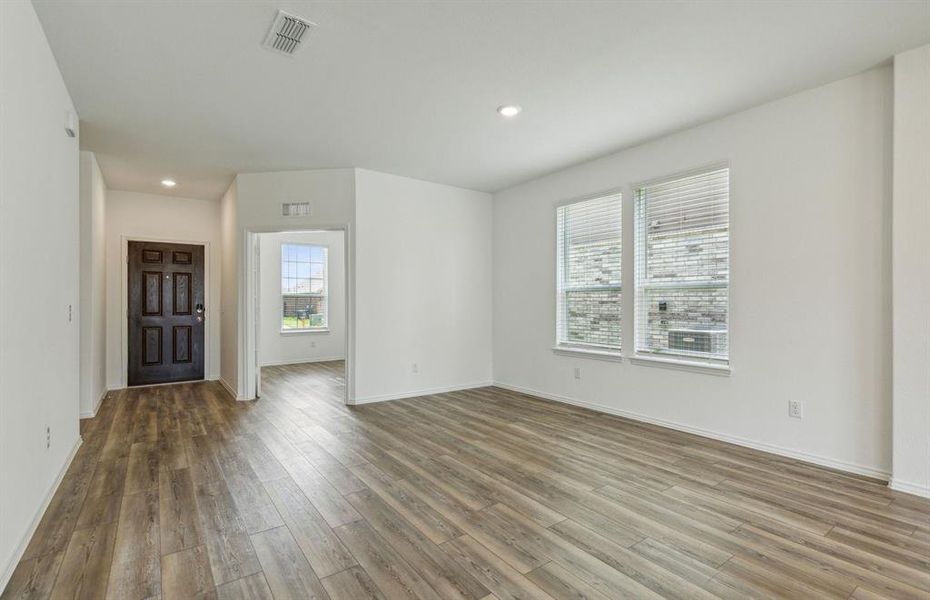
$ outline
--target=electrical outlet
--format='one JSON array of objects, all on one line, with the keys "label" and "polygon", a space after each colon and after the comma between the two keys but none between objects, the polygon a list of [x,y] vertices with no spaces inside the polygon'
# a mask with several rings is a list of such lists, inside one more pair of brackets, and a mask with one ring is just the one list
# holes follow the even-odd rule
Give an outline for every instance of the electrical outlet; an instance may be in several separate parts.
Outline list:
[{"label": "electrical outlet", "polygon": [[417,363],[413,363],[411,368],[411,372],[414,374],[416,374],[420,371],[419,370]]},{"label": "electrical outlet", "polygon": [[312,348],[315,348],[316,347],[316,343],[315,341],[311,341],[311,344],[310,344]]},{"label": "electrical outlet", "polygon": [[803,417],[803,403],[799,400],[789,400],[789,417],[799,419]]},{"label": "electrical outlet", "polygon": [[50,448],[51,440],[51,435],[50,428],[48,425],[46,428],[46,449]]},{"label": "electrical outlet", "polygon": [[581,379],[581,371],[580,367],[575,367],[574,370],[574,379],[579,380]]}]

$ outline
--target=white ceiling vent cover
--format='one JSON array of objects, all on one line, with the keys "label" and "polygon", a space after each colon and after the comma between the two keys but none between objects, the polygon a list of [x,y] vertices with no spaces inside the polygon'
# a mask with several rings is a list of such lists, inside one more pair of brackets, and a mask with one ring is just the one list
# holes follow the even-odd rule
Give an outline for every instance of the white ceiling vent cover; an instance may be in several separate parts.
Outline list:
[{"label": "white ceiling vent cover", "polygon": [[282,216],[289,217],[300,217],[311,216],[312,212],[310,202],[298,202],[294,203],[282,203]]},{"label": "white ceiling vent cover", "polygon": [[274,51],[288,55],[294,55],[299,49],[304,38],[315,24],[303,18],[279,10],[262,46]]}]

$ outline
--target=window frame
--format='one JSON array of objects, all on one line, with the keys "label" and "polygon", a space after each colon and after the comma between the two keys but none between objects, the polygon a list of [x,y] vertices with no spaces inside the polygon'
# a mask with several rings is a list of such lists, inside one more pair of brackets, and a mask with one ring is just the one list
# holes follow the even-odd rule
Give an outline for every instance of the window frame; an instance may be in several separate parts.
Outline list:
[{"label": "window frame", "polygon": [[[329,246],[325,244],[298,242],[282,242],[279,251],[279,269],[280,275],[278,279],[279,287],[279,314],[278,325],[280,335],[286,335],[308,333],[324,333],[329,331]],[[287,328],[283,327],[284,317],[284,309],[283,300],[285,296],[292,296],[296,294],[287,294],[284,290],[283,281],[285,277],[283,271],[285,262],[284,253],[285,246],[292,246],[323,249],[323,285],[321,294],[307,294],[308,297],[321,297],[323,324],[318,326],[294,328]],[[310,277],[300,279],[315,279]]]},{"label": "window frame", "polygon": [[[583,355],[587,357],[620,362],[622,356],[623,338],[623,269],[624,251],[623,244],[624,236],[623,207],[624,187],[615,187],[558,202],[555,206],[556,268],[555,288],[556,292],[555,323],[555,342],[552,347],[553,353],[567,355]],[[566,240],[560,236],[559,225],[559,214],[562,209],[577,204],[616,196],[620,207],[619,219],[621,260],[620,265],[620,283],[616,285],[578,287],[569,291],[618,291],[621,295],[620,307],[621,323],[621,331],[617,346],[579,342],[562,341],[562,328],[567,321],[566,312],[568,303],[563,301],[563,294],[566,290],[563,285],[568,272],[567,265],[568,254],[565,247]]]},{"label": "window frame", "polygon": [[[629,359],[636,364],[674,368],[719,375],[729,375],[732,361],[732,344],[731,325],[733,272],[732,265],[732,195],[731,166],[728,160],[723,160],[664,176],[631,184],[632,199],[634,282],[633,307],[633,352]],[[642,233],[640,222],[642,209],[640,191],[645,188],[725,169],[727,173],[727,278],[725,283],[711,280],[699,282],[688,281],[677,284],[661,284],[643,285],[647,271],[647,259],[644,240],[639,240]],[[642,301],[642,291],[646,289],[726,289],[726,329],[727,355],[725,359],[711,357],[705,358],[689,354],[641,349],[640,321],[644,307]]]}]

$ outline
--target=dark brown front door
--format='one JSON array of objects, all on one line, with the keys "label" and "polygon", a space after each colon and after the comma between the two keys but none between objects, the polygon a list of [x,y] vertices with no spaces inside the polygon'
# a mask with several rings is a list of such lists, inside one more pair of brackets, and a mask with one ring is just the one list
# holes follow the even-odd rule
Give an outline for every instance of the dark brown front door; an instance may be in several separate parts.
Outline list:
[{"label": "dark brown front door", "polygon": [[128,386],[203,379],[204,375],[204,246],[130,241],[128,245]]}]

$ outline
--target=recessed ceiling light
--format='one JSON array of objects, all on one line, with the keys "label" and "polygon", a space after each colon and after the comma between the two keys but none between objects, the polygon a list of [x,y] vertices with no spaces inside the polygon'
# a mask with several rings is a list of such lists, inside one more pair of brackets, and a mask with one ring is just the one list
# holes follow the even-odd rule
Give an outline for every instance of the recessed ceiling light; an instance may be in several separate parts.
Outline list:
[{"label": "recessed ceiling light", "polygon": [[516,116],[522,111],[522,107],[518,105],[503,105],[497,108],[497,112],[501,115],[507,118],[511,118]]},{"label": "recessed ceiling light", "polygon": [[163,179],[162,181],[161,179],[161,184],[165,187],[170,188],[174,187],[177,183],[173,180],[169,179]]}]

